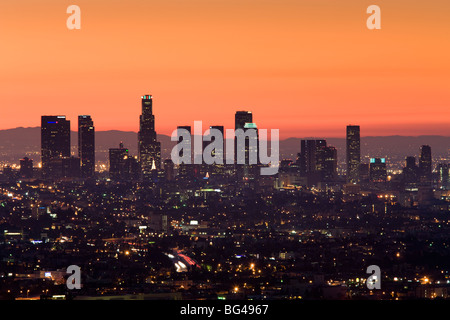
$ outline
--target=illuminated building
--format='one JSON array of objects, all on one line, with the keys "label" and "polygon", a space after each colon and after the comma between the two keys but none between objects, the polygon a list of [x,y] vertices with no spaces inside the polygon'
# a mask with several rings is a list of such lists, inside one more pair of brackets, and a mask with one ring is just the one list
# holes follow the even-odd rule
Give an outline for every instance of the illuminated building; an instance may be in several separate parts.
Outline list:
[{"label": "illuminated building", "polygon": [[44,177],[59,177],[61,173],[59,165],[53,166],[54,160],[59,160],[65,157],[70,157],[70,121],[64,116],[41,116],[41,154],[42,168]]},{"label": "illuminated building", "polygon": [[416,183],[418,180],[418,169],[419,169],[416,164],[416,158],[413,156],[409,156],[407,157],[406,158],[406,165],[404,169],[403,170],[403,177],[405,182],[408,183]]},{"label": "illuminated building", "polygon": [[80,160],[81,170],[81,176],[84,178],[93,177],[95,170],[95,128],[92,121],[91,116],[87,115],[79,115],[78,118],[78,151]]},{"label": "illuminated building", "polygon": [[[252,123],[253,121],[253,117],[252,112],[248,111],[237,111],[235,114],[235,133],[237,129],[241,129],[245,132],[244,128],[246,123]],[[249,141],[247,137],[245,140],[245,159],[246,159],[245,163],[248,163],[248,159],[249,145],[248,147]],[[237,137],[235,137],[235,161],[237,162],[238,151],[237,148]]]},{"label": "illuminated building", "polygon": [[335,147],[329,146],[322,146],[317,150],[316,165],[316,170],[320,173],[320,177],[321,181],[330,182],[336,180],[337,176],[337,151]]},{"label": "illuminated building", "polygon": [[[236,136],[236,146],[237,150],[236,159],[238,159],[237,168],[237,175],[238,181],[243,179],[246,181],[256,178],[259,161],[258,147],[259,139],[257,124],[249,122],[245,124],[243,130],[244,145],[244,149],[238,148],[239,141],[239,137]],[[239,160],[244,161],[244,163],[240,165]]]},{"label": "illuminated building", "polygon": [[370,160],[369,167],[369,171],[370,181],[373,182],[386,182],[387,180],[386,162],[385,158],[371,158]]},{"label": "illuminated building", "polygon": [[142,113],[140,117],[140,129],[138,135],[138,148],[139,160],[142,176],[144,180],[147,180],[151,174],[154,167],[158,171],[161,167],[161,147],[160,142],[157,141],[157,135],[155,129],[155,118],[152,112],[152,95],[142,95]]},{"label": "illuminated building", "polygon": [[[191,126],[179,126],[178,125],[177,130],[185,130],[190,134],[184,138],[187,140],[184,143],[191,146],[191,155],[189,156],[188,163],[181,162],[179,165],[178,175],[182,177],[188,177],[192,176],[193,172],[192,155],[192,141],[191,130]],[[181,149],[179,152],[179,156],[182,160],[183,159],[185,150]],[[178,143],[181,143],[183,140],[183,138],[180,134],[178,137]]]},{"label": "illuminated building", "polygon": [[[203,169],[204,173],[208,172],[218,174],[223,173],[224,169],[225,157],[225,140],[224,127],[222,126],[210,126],[210,130],[214,129],[219,131],[221,133],[223,140],[222,138],[222,142],[220,145],[217,149],[215,148],[211,150],[211,157],[216,158],[214,157],[219,157],[219,153],[220,154],[223,161],[223,164],[219,164],[205,165],[205,168]],[[211,141],[203,141],[203,149],[204,151],[206,147],[212,143],[216,145],[219,143],[215,142],[214,143],[214,138],[211,137]]]},{"label": "illuminated building", "polygon": [[305,175],[315,173],[320,169],[319,160],[319,151],[322,147],[326,147],[326,140],[301,140],[301,151],[299,155],[300,157],[300,166],[301,174]]},{"label": "illuminated building", "polygon": [[431,147],[427,145],[422,145],[420,149],[419,167],[420,175],[420,181],[427,184],[431,183],[432,177],[432,162]]},{"label": "illuminated building", "polygon": [[347,174],[347,183],[351,183],[355,184],[359,183],[360,179],[359,175],[360,155],[360,126],[352,125],[347,126],[346,141],[346,152]]},{"label": "illuminated building", "polygon": [[245,124],[248,123],[252,123],[253,121],[253,119],[252,112],[248,111],[237,111],[235,114],[235,130],[240,129],[244,129]]},{"label": "illuminated building", "polygon": [[119,148],[109,148],[109,175],[112,180],[118,180],[125,179],[127,170],[126,165],[128,157],[128,149],[124,148],[121,142]]}]

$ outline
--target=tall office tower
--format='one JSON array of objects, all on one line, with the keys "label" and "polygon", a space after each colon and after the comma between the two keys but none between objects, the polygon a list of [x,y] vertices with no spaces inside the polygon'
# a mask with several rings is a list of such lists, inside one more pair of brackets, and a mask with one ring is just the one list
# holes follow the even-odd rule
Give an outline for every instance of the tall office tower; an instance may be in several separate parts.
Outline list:
[{"label": "tall office tower", "polygon": [[91,116],[87,115],[78,115],[78,151],[80,160],[81,170],[81,176],[84,178],[88,178],[93,176],[95,171],[95,128]]},{"label": "tall office tower", "polygon": [[386,182],[387,180],[387,176],[386,163],[385,158],[371,158],[370,161],[369,167],[369,171],[370,181],[373,182]]},{"label": "tall office tower", "polygon": [[[237,111],[235,114],[235,130],[242,129],[243,129],[245,133],[245,128],[244,128],[246,123],[253,123],[253,117],[252,112],[248,111]],[[237,162],[237,138],[235,138],[234,150],[235,152],[235,162]],[[246,153],[244,154],[248,155],[248,139],[246,139],[245,148]]]},{"label": "tall office tower", "polygon": [[301,140],[300,164],[300,170],[302,175],[311,174],[317,172],[319,168],[318,167],[319,163],[318,162],[319,151],[322,147],[326,147],[326,140],[320,139],[318,140]]},{"label": "tall office tower", "polygon": [[244,176],[243,174],[244,179],[252,179],[256,178],[257,174],[257,170],[260,163],[259,158],[259,154],[258,150],[259,146],[259,137],[257,125],[254,123],[246,123],[244,126],[244,130],[246,134],[245,141],[245,163],[243,167],[244,169]]},{"label": "tall office tower", "polygon": [[359,184],[360,179],[359,175],[360,155],[360,126],[352,125],[347,126],[346,143],[346,151],[347,173],[347,183]]},{"label": "tall office tower", "polygon": [[139,180],[140,176],[140,167],[139,163],[138,158],[137,156],[132,156],[128,155],[126,158],[125,163],[124,175],[126,179],[136,181],[134,180]]},{"label": "tall office tower", "polygon": [[437,167],[439,188],[445,190],[450,190],[450,164],[439,163]]},{"label": "tall office tower", "polygon": [[128,170],[127,165],[128,153],[128,149],[124,148],[123,143],[120,143],[119,148],[109,148],[109,175],[112,180],[117,180],[126,179]]},{"label": "tall office tower", "polygon": [[[191,126],[177,126],[177,130],[186,130],[189,134],[185,141],[183,143],[187,144],[191,146],[191,155],[190,153],[189,158],[187,161],[190,163],[184,163],[184,162],[179,164],[178,175],[182,177],[191,176],[192,176],[193,172],[192,152],[193,152],[192,140],[191,131]],[[187,152],[183,149],[179,151],[179,157],[182,159],[188,156],[184,153]],[[178,143],[182,142],[184,137],[180,136],[178,138]]]},{"label": "tall office tower", "polygon": [[405,162],[406,160],[406,165],[403,169],[403,178],[404,182],[409,183],[416,183],[418,180],[418,168],[416,164],[416,158],[413,156],[407,156]]},{"label": "tall office tower", "polygon": [[[210,130],[215,129],[213,130],[217,130],[221,133],[222,137],[222,142],[218,148],[218,150],[214,149],[211,151],[211,155],[215,157],[216,153],[220,152],[222,153],[222,157],[224,160],[225,162],[225,156],[224,152],[225,143],[224,126],[210,126]],[[219,144],[213,140],[215,139],[211,137],[211,141],[203,141],[203,150],[210,144],[215,142],[215,144]]]},{"label": "tall office tower", "polygon": [[321,146],[317,152],[317,157],[316,162],[317,160],[316,170],[320,173],[320,177],[321,181],[330,182],[335,181],[337,177],[337,151],[335,147],[329,146]]},{"label": "tall office tower", "polygon": [[419,167],[420,175],[420,181],[426,183],[431,183],[432,179],[432,162],[431,147],[427,145],[422,145],[420,149]]},{"label": "tall office tower", "polygon": [[253,121],[252,112],[248,111],[237,111],[235,114],[235,130],[238,129],[244,129],[245,124],[248,123],[252,123]]},{"label": "tall office tower", "polygon": [[226,160],[225,157],[225,143],[224,126],[210,126],[210,130],[215,130],[219,131],[222,137],[222,144],[214,140],[214,136],[210,137],[210,141],[203,141],[203,150],[213,143],[218,147],[211,150],[211,157],[217,159],[221,156],[223,164],[204,165],[203,171],[206,172],[218,174],[222,173],[224,169],[224,165]]},{"label": "tall office tower", "polygon": [[24,178],[28,178],[28,179],[33,177],[33,160],[29,159],[28,157],[24,157],[24,158],[20,160],[20,172],[19,170],[20,177]]},{"label": "tall office tower", "polygon": [[152,95],[145,95],[140,98],[142,98],[142,113],[140,117],[140,129],[138,135],[138,142],[139,164],[140,162],[142,176],[145,180],[149,178],[153,169],[160,170],[161,166],[161,147],[160,142],[157,141],[157,135],[155,129],[155,118],[152,112]]},{"label": "tall office tower", "polygon": [[60,160],[65,157],[70,157],[70,121],[64,116],[41,116],[41,153],[42,171],[44,177],[57,177],[61,175],[61,164]]}]

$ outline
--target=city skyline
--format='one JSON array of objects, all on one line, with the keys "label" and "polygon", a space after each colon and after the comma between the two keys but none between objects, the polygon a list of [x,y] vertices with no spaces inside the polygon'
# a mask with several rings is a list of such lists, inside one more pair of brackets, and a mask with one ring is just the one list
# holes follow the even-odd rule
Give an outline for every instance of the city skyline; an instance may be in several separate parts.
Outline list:
[{"label": "city skyline", "polygon": [[0,105],[2,109],[0,120],[0,300],[108,300],[128,314],[116,301],[142,301],[148,310],[161,311],[170,319],[185,315],[201,316],[256,315],[260,318],[288,318],[314,300],[334,302],[329,315],[349,314],[333,301],[344,300],[367,304],[375,301],[436,302],[450,301],[450,22],[450,1],[386,0],[367,1],[297,0],[78,0],[73,2],[21,0],[0,2]]},{"label": "city skyline", "polygon": [[[366,28],[366,6],[357,1],[349,1],[344,4],[327,1],[312,4],[301,1],[255,2],[250,0],[235,2],[194,0],[190,5],[172,1],[155,1],[143,2],[134,0],[124,3],[79,1],[82,22],[80,30],[67,30],[65,23],[67,18],[65,4],[24,2],[3,4],[0,11],[3,49],[2,84],[0,91],[0,103],[4,112],[0,121],[0,129],[38,126],[40,114],[65,114],[73,120],[79,114],[89,113],[96,121],[96,131],[117,130],[136,131],[135,115],[140,113],[135,98],[150,89],[156,98],[158,120],[155,130],[162,134],[168,134],[176,128],[173,124],[198,120],[213,124],[213,119],[224,119],[224,127],[232,127],[233,119],[225,115],[235,110],[250,110],[258,115],[258,127],[281,129],[280,138],[312,136],[338,137],[346,135],[342,128],[349,123],[357,123],[365,128],[363,135],[450,135],[448,86],[450,76],[449,47],[446,40],[449,29],[444,12],[449,2],[439,1],[432,4],[400,1],[390,2],[381,0],[376,3],[382,8],[382,30],[371,31]],[[16,117],[17,110],[23,110],[21,118]],[[152,12],[154,19],[148,19],[148,12]],[[24,4],[29,10],[21,10]]]}]

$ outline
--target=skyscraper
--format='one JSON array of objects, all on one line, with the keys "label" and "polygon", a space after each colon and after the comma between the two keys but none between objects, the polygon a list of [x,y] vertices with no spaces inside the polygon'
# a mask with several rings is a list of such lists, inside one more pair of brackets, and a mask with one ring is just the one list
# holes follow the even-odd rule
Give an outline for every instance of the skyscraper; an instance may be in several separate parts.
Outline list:
[{"label": "skyscraper", "polygon": [[161,166],[161,149],[160,142],[157,141],[157,135],[155,129],[155,118],[152,112],[152,95],[145,95],[141,97],[142,101],[142,113],[140,116],[140,129],[138,135],[138,150],[140,167],[143,179],[147,179],[150,175],[152,171],[152,168],[156,168],[156,170],[160,170]]},{"label": "skyscraper", "polygon": [[[211,151],[211,155],[215,157],[216,153],[222,153],[222,157],[225,157],[224,152],[225,140],[224,127],[222,126],[210,126],[210,130],[215,129],[213,130],[218,130],[221,134],[223,138],[222,142],[218,148]],[[212,138],[211,141],[203,141],[203,150],[209,145],[214,142],[214,138]],[[217,143],[218,142],[214,143],[217,144]]]},{"label": "skyscraper", "polygon": [[387,180],[387,176],[386,163],[385,158],[371,158],[370,160],[369,169],[370,181],[373,182],[386,182]]},{"label": "skyscraper", "polygon": [[301,151],[299,155],[299,162],[300,168],[302,175],[314,173],[318,171],[319,159],[319,150],[323,147],[327,147],[326,140],[321,139],[315,140],[309,139],[311,140],[301,140]]},{"label": "skyscraper", "polygon": [[[190,159],[187,159],[188,163],[183,162],[179,164],[178,175],[182,177],[191,177],[193,173],[194,168],[192,162],[192,145],[191,126],[177,126],[177,130],[185,130],[190,134],[186,137],[186,141],[183,142],[191,146],[191,154],[188,156],[184,154],[185,150],[181,149],[179,152],[179,157],[183,159],[184,157],[188,157]],[[178,138],[178,143],[181,143],[183,141],[183,137],[180,135]]]},{"label": "skyscraper", "polygon": [[[237,111],[235,114],[235,131],[239,129],[245,130],[245,123],[253,123],[253,117],[252,112],[248,111]],[[238,156],[238,145],[237,147],[238,141],[236,136],[235,138],[234,149],[234,153],[236,168],[239,180],[244,177],[244,168],[241,163],[241,165],[237,164]],[[245,153],[245,163],[248,163],[249,147],[249,138],[245,138],[245,145],[244,149]]]},{"label": "skyscraper", "polygon": [[337,151],[335,147],[329,146],[320,146],[317,152],[316,161],[316,170],[320,173],[320,177],[321,181],[327,182],[331,182],[336,180],[337,176]]},{"label": "skyscraper", "polygon": [[112,180],[119,180],[127,178],[127,165],[126,167],[128,156],[128,149],[124,149],[123,143],[120,143],[119,148],[109,148],[109,175]]},{"label": "skyscraper", "polygon": [[252,123],[253,121],[252,112],[248,111],[237,111],[235,114],[235,130],[240,129],[244,129],[245,124],[248,123]]},{"label": "skyscraper", "polygon": [[[203,141],[203,151],[212,143],[218,147],[211,150],[211,157],[216,158],[222,157],[223,163],[225,163],[225,135],[224,126],[210,126],[210,130],[217,130],[221,133],[222,137],[222,143],[219,144],[219,142],[215,140],[214,136],[210,137],[211,141]],[[224,168],[224,164],[217,164],[209,165],[205,164],[203,170],[204,173],[208,172],[218,174],[223,172]]]},{"label": "skyscraper", "polygon": [[404,182],[407,183],[416,183],[418,180],[418,168],[416,164],[416,158],[413,156],[410,156],[406,157],[406,165],[404,169],[403,167],[403,174]]},{"label": "skyscraper", "polygon": [[347,173],[347,183],[359,184],[360,179],[359,175],[360,155],[360,127],[355,125],[347,125],[346,144],[346,151]]},{"label": "skyscraper", "polygon": [[[60,160],[65,157],[70,157],[70,121],[64,116],[41,116],[41,156],[42,168],[44,177],[48,177],[52,176],[55,177],[61,174],[61,164]],[[58,164],[53,167],[52,163]]]},{"label": "skyscraper", "polygon": [[[237,111],[235,114],[235,131],[239,129],[243,129],[245,132],[244,128],[246,123],[252,123],[253,119],[252,112],[248,111]],[[235,136],[235,147],[234,145],[235,151],[235,163],[237,160],[237,139]],[[246,139],[245,148],[245,154],[248,155],[248,139]],[[248,158],[247,156],[246,159]]]},{"label": "skyscraper", "polygon": [[420,149],[419,167],[420,177],[420,181],[424,183],[431,183],[432,177],[432,162],[431,147],[427,145],[422,145]]},{"label": "skyscraper", "polygon": [[246,135],[245,138],[245,163],[243,167],[243,178],[247,180],[249,179],[253,179],[257,177],[257,173],[258,165],[260,164],[259,159],[259,136],[258,129],[256,123],[245,123],[244,127],[244,131]]},{"label": "skyscraper", "polygon": [[81,170],[81,176],[84,178],[88,178],[93,176],[95,171],[95,128],[93,124],[93,121],[89,115],[79,115],[78,118],[78,151],[80,160]]}]

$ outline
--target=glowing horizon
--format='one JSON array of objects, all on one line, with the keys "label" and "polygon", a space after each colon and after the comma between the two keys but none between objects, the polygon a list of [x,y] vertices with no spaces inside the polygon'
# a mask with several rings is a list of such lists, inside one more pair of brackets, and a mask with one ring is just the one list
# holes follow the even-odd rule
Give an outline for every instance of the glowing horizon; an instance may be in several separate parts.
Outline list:
[{"label": "glowing horizon", "polygon": [[[353,123],[361,126],[361,136],[389,136],[450,135],[450,52],[448,15],[449,1],[437,0],[432,3],[402,0],[346,1],[339,3],[329,0],[308,1],[304,0],[209,0],[97,1],[77,0],[76,4],[81,8],[81,30],[67,30],[66,25],[68,1],[24,1],[0,3],[0,41],[2,45],[0,73],[0,103],[2,110],[0,129],[39,126],[41,114],[65,114],[75,131],[77,115],[91,114],[97,131],[117,130],[138,132],[141,109],[140,96],[152,94],[157,133],[168,135],[179,125],[192,125],[195,120],[202,120],[205,126],[222,125],[226,128],[234,128],[234,113],[238,110],[252,110],[257,128],[280,129],[280,138],[299,137],[344,137],[347,124]],[[382,30],[366,29],[366,7],[374,3],[381,7]]]}]

